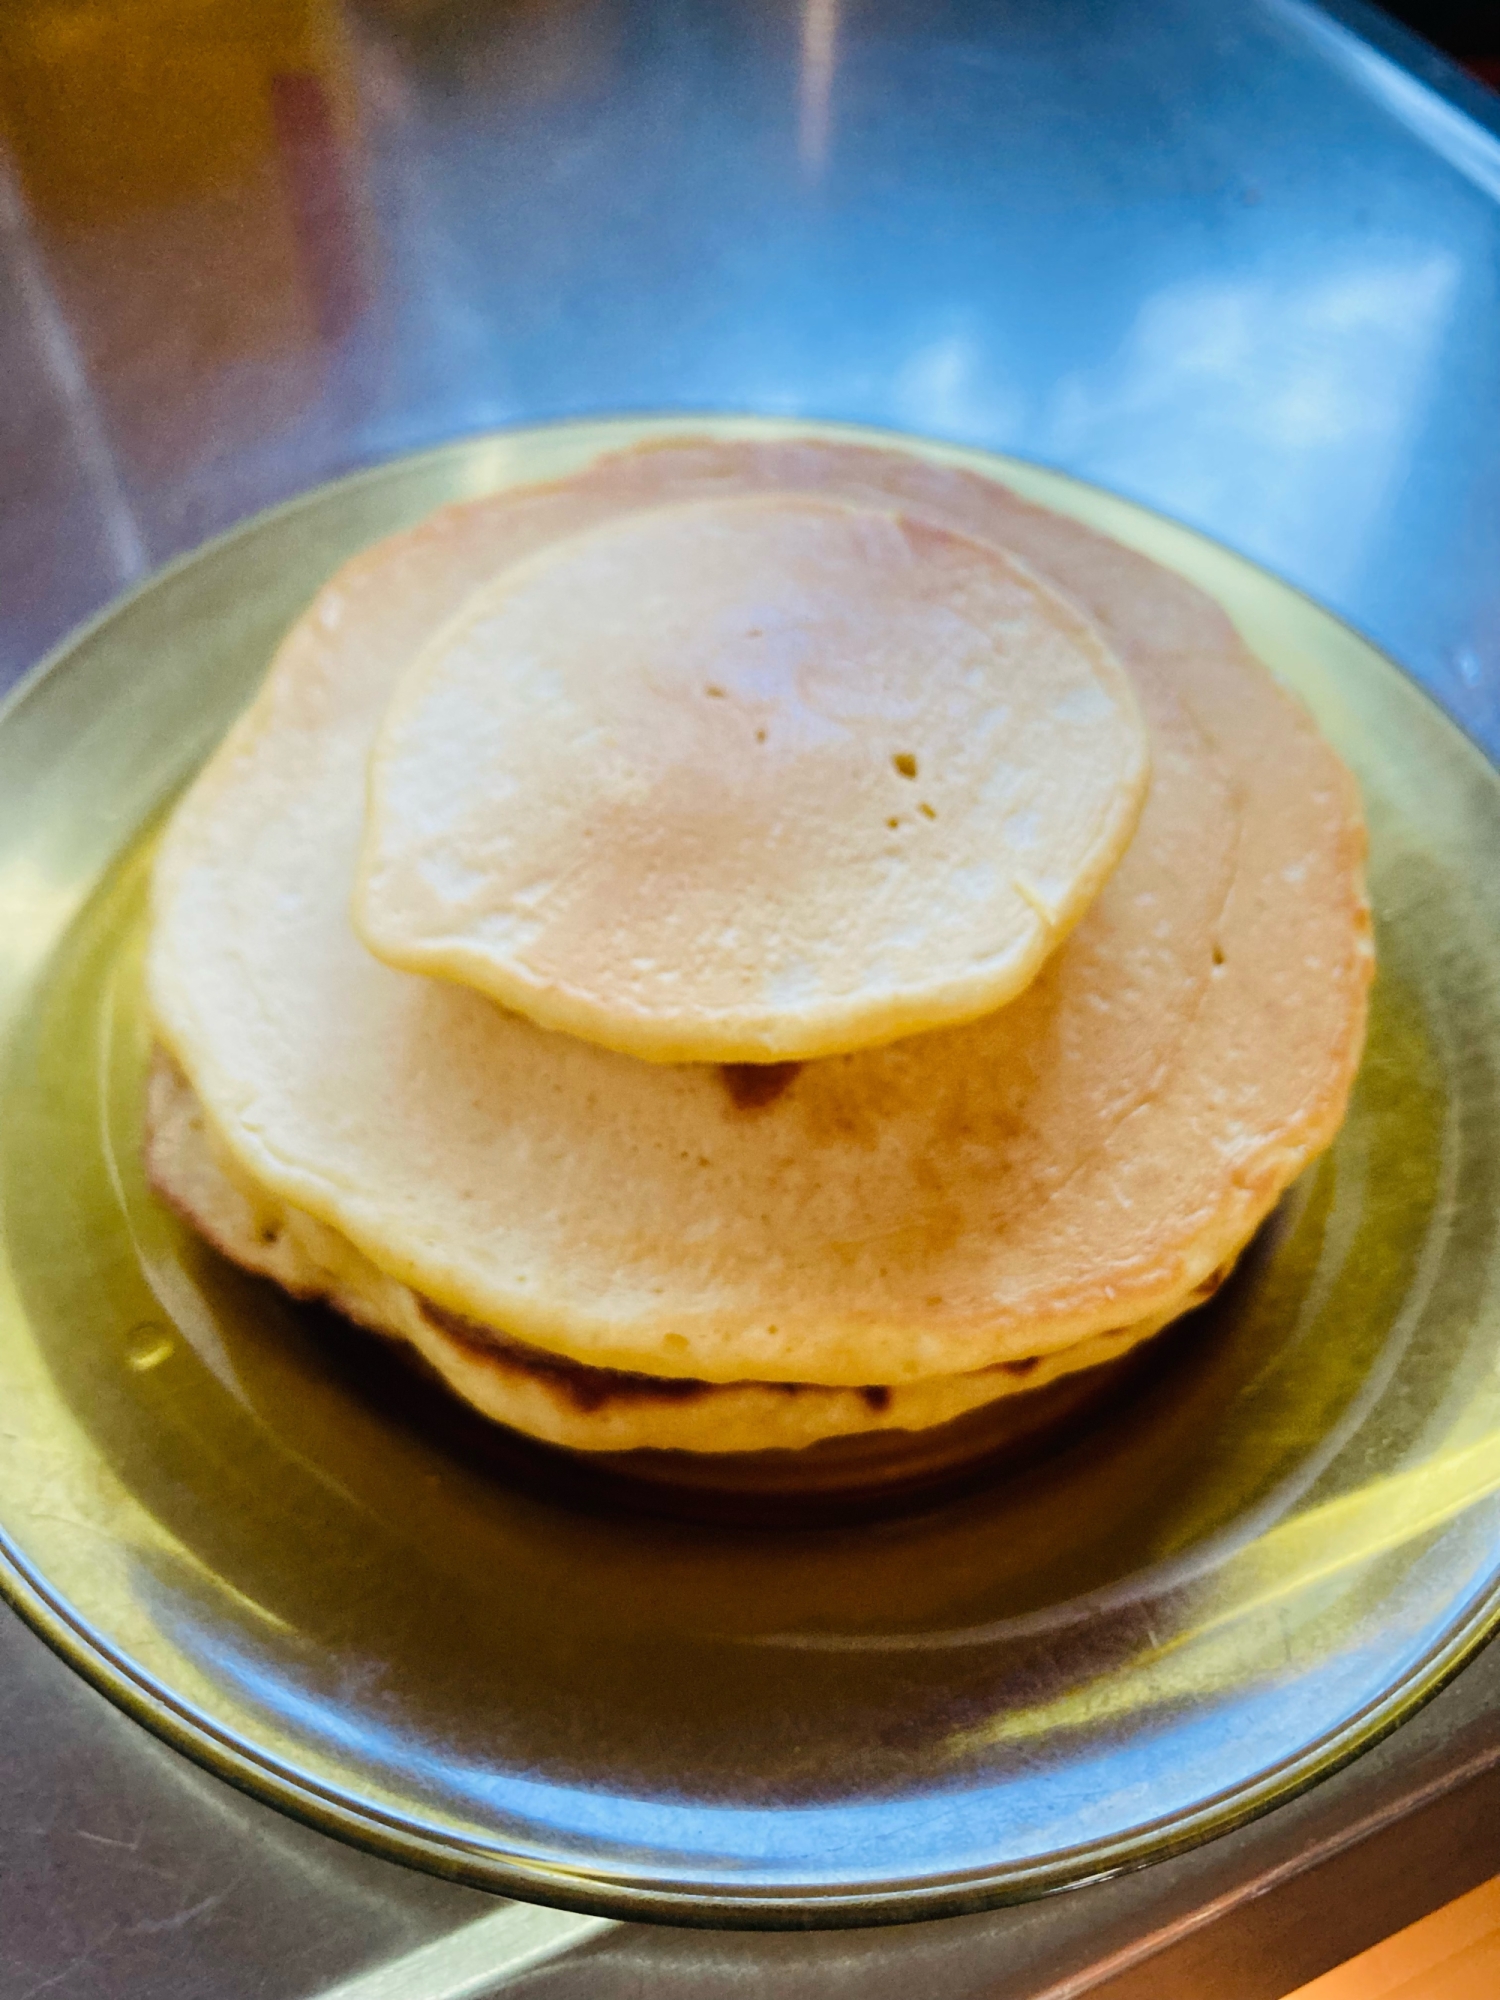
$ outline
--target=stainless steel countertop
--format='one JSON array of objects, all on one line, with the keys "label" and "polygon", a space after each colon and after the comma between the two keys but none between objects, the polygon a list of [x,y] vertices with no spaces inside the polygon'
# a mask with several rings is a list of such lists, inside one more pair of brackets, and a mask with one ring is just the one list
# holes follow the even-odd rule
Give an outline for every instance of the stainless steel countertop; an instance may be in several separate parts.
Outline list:
[{"label": "stainless steel countertop", "polygon": [[[0,14],[0,681],[13,679],[73,624],[166,559],[258,508],[355,465],[476,428],[587,412],[735,408],[888,424],[1035,457],[1143,500],[1266,563],[1374,637],[1500,753],[1500,102],[1371,12],[1281,0],[997,0],[986,6],[906,0],[656,0],[374,0],[237,7],[231,0],[41,0]],[[1271,1996],[1500,1867],[1500,1660],[1491,1652],[1383,1747],[1305,1799],[1199,1853],[1032,1908],[882,1934],[765,1938],[523,1921],[479,1895],[357,1855],[238,1796],[129,1724],[0,1611],[0,1989],[7,1995],[295,1998],[386,1965],[388,2000],[495,1991],[483,1968],[513,1956],[505,1991],[553,1995],[807,1993],[1199,1993],[1233,1964],[1236,2000]],[[518,1967],[549,1942],[574,1948],[529,1974]]]}]

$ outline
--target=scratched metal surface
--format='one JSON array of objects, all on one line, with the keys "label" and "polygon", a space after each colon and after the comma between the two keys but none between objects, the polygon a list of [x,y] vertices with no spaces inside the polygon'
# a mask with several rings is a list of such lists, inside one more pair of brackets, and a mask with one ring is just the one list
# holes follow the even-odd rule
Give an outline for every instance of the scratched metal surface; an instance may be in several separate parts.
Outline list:
[{"label": "scratched metal surface", "polygon": [[[286,494],[388,453],[498,423],[617,409],[742,408],[893,424],[1038,458],[1141,499],[1250,554],[1346,616],[1425,680],[1493,752],[1500,742],[1500,139],[1494,100],[1352,6],[1333,16],[1288,0],[1061,0],[1034,6],[569,0],[464,6],[433,0],[286,0],[274,8],[127,0],[108,10],[46,0],[0,9],[0,678],[13,679],[70,626],[173,553]],[[548,1994],[908,1991],[1039,1993],[1063,1978],[1124,1977],[1131,1955],[1201,1928],[1267,1996],[1318,1966],[1243,1956],[1253,1921],[1354,1828],[1377,1840],[1418,1797],[1475,1784],[1500,1756],[1493,1654],[1353,1772],[1206,1852],[1030,1910],[857,1939],[740,1939],[622,1927],[590,1935],[354,1854],[199,1774],[106,1707],[7,1613],[0,1616],[0,1991],[17,1996],[313,1995],[345,1983],[414,2000],[506,1989]],[[1432,1894],[1456,1893],[1484,1849],[1479,1831],[1443,1846]],[[1400,1912],[1365,1911],[1372,1937]]]}]

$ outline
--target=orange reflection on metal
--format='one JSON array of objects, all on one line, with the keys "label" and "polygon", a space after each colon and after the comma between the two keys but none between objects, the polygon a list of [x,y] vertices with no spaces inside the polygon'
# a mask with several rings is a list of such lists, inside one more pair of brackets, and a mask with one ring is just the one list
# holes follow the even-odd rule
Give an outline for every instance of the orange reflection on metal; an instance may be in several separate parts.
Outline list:
[{"label": "orange reflection on metal", "polygon": [[335,0],[115,0],[45,0],[32,5],[0,2],[0,133],[35,258],[69,327],[122,466],[156,478],[289,421],[318,391],[322,351],[354,325],[365,299],[369,233],[363,203],[350,46]]},{"label": "orange reflection on metal", "polygon": [[1500,1881],[1497,1877],[1299,1989],[1287,2000],[1491,2000],[1500,1990]]}]

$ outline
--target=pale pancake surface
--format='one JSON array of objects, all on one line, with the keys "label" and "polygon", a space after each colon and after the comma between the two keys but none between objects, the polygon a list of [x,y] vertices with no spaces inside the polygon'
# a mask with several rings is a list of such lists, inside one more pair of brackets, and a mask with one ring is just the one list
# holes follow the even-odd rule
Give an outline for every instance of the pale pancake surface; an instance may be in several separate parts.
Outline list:
[{"label": "pale pancake surface", "polygon": [[425,647],[396,688],[374,748],[355,920],[364,941],[388,964],[469,984],[535,1021],[653,1061],[766,1062],[841,1053],[987,1013],[1019,992],[1083,913],[1134,832],[1149,775],[1146,730],[1125,672],[1078,611],[995,548],[892,511],[778,494],[705,500],[632,513],[552,545],[500,575]]},{"label": "pale pancake surface", "polygon": [[[148,971],[153,1014],[227,1148],[257,1184],[338,1231],[378,1268],[447,1310],[587,1364],[721,1382],[905,1383],[1053,1351],[1170,1309],[1233,1252],[1340,1121],[1359,1053],[1371,959],[1362,878],[1363,830],[1352,782],[1308,718],[1247,652],[1217,607],[1174,575],[982,479],[893,453],[807,442],[752,447],[706,442],[625,454],[555,487],[467,502],[364,554],[332,581],[287,639],[264,689],[178,810],[159,855]],[[1083,920],[1018,1000],[981,1021],[770,1073],[752,1090],[737,1070],[647,1064],[505,1013],[478,993],[385,967],[357,941],[350,918],[368,758],[391,687],[424,639],[505,563],[622,508],[736,490],[797,490],[897,500],[905,512],[1018,551],[1101,624],[1131,675],[1152,737],[1152,783],[1134,841]]]},{"label": "pale pancake surface", "polygon": [[1048,1354],[955,1376],[936,1376],[897,1386],[829,1387],[803,1383],[707,1383],[671,1377],[621,1374],[561,1360],[448,1314],[381,1271],[337,1232],[253,1183],[218,1143],[190,1086],[170,1059],[158,1052],[150,1078],[146,1159],[152,1187],[221,1253],[300,1298],[326,1302],[348,1318],[410,1346],[461,1397],[484,1415],[553,1444],[584,1451],[667,1450],[735,1452],[801,1448],[831,1437],[929,1429],[986,1406],[1119,1359],[1181,1313],[1201,1305],[1228,1273],[1223,1267],[1187,1297],[1145,1323],[1113,1329]]}]

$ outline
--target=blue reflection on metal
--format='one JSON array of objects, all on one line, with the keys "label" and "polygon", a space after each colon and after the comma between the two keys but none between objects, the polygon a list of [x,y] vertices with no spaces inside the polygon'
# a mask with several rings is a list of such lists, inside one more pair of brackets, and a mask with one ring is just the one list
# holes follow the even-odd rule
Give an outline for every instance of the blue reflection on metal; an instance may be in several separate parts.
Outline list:
[{"label": "blue reflection on metal", "polygon": [[[1114,1836],[1137,1823],[1145,1799],[1153,1819],[1167,1819],[1279,1765],[1385,1693],[1451,1626],[1455,1600],[1447,1589],[1429,1604],[1419,1567],[1394,1594],[1378,1597],[1382,1624],[1308,1673],[1290,1645],[1283,1664],[1254,1694],[1237,1687],[1231,1704],[1219,1704],[1208,1691],[1160,1705],[1153,1729],[1134,1714],[1130,1729],[1112,1750],[1097,1744],[1081,1765],[1070,1761],[1069,1731],[1050,1732],[998,1749],[989,1772],[967,1775],[927,1796],[825,1806],[778,1803],[759,1809],[627,1794],[521,1776],[466,1761],[438,1739],[425,1751],[420,1733],[364,1714],[346,1697],[326,1698],[289,1680],[180,1607],[158,1606],[158,1615],[188,1653],[306,1744],[325,1771],[347,1752],[355,1769],[397,1771],[440,1797],[471,1800],[478,1819],[455,1830],[482,1846],[491,1840],[544,1859],[560,1838],[580,1838],[617,1853],[652,1851],[664,1876],[677,1863],[686,1876],[730,1862],[746,1888],[792,1869],[827,1885],[884,1871],[981,1869]],[[1454,1530],[1466,1542],[1475,1602],[1488,1595],[1493,1573],[1493,1509],[1483,1509]],[[1337,1600],[1353,1602],[1366,1579],[1362,1575],[1316,1600],[1327,1613]]]},{"label": "blue reflection on metal", "polygon": [[1500,265],[1496,140],[1452,105],[1314,8],[1285,0],[1235,10],[1061,0],[1045,9],[906,8],[890,0],[853,11],[807,0],[793,20],[748,9],[604,6],[541,102],[519,82],[543,57],[520,16],[476,18],[461,60],[403,71],[399,116],[378,147],[390,260],[410,278],[380,339],[387,394],[361,430],[364,453],[536,415],[653,408],[748,409],[882,423],[1017,452],[1102,482],[1204,529],[1313,592],[1427,676],[1468,722],[1500,747],[1500,587],[1481,555],[1500,541],[1500,455],[1472,451],[1475,426],[1500,435],[1500,361],[1491,338]]}]

